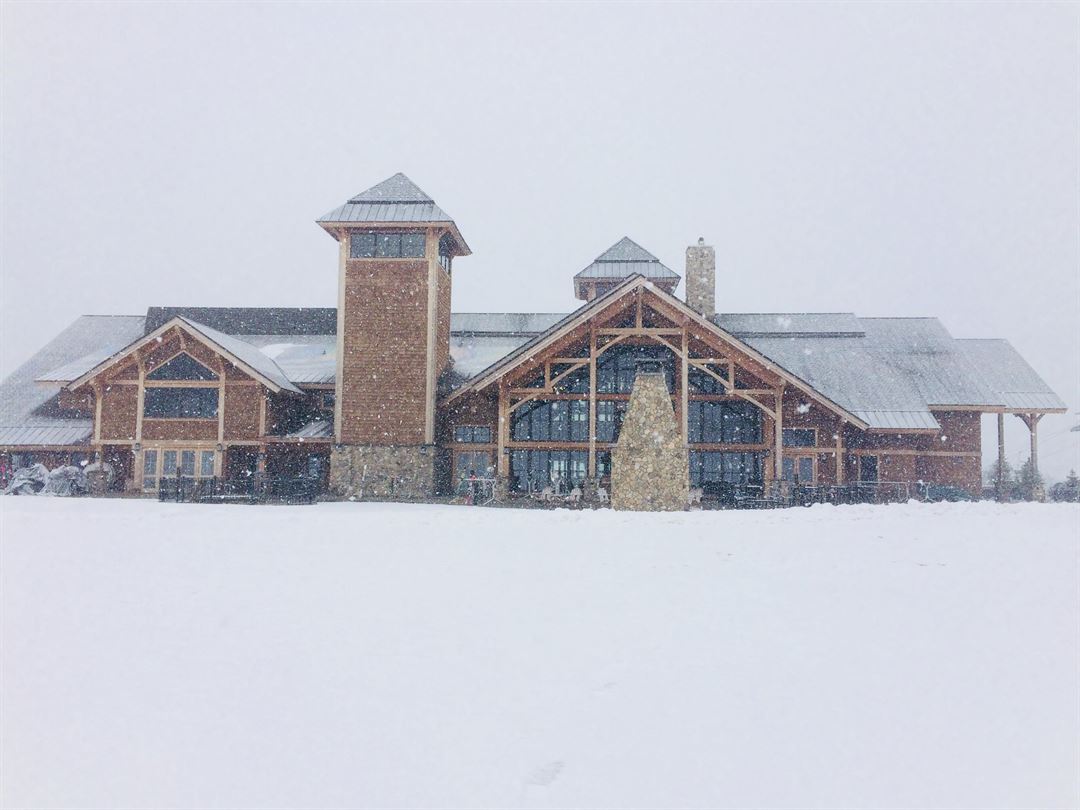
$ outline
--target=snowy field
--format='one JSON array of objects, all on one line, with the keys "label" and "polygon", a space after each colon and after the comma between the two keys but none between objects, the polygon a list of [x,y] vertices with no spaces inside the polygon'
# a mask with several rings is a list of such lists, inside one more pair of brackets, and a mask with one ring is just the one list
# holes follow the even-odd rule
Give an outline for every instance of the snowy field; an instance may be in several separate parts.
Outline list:
[{"label": "snowy field", "polygon": [[2,806],[14,808],[709,807],[770,808],[1072,808],[1080,805],[1080,569],[1080,508],[1069,505],[916,505],[657,515],[499,510],[460,507],[330,504],[311,507],[161,505],[153,502],[6,498],[0,500],[2,540]]}]

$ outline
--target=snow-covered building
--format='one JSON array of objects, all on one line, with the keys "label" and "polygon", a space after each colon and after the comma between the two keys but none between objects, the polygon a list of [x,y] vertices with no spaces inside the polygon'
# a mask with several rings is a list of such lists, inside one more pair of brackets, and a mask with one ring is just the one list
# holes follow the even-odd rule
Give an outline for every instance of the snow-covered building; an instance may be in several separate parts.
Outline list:
[{"label": "snow-covered building", "polygon": [[408,178],[400,173],[347,201],[317,221],[340,244],[336,309],[152,307],[140,316],[85,316],[77,320],[0,384],[0,450],[12,467],[37,459],[51,466],[96,455],[118,468],[117,488],[154,493],[162,477],[229,478],[264,470],[268,475],[315,477],[337,492],[408,498],[451,492],[464,476],[492,476],[511,492],[524,492],[556,479],[572,483],[604,481],[638,367],[663,372],[688,456],[690,485],[708,490],[786,481],[815,486],[918,481],[979,491],[982,413],[1018,414],[1034,432],[1041,414],[1064,411],[1064,404],[1006,340],[953,338],[936,318],[862,318],[850,313],[715,313],[715,253],[700,240],[686,249],[686,301],[674,295],[682,277],[634,241],[624,237],[572,277],[581,306],[569,313],[452,313],[451,289],[455,260],[471,252],[452,218]]}]

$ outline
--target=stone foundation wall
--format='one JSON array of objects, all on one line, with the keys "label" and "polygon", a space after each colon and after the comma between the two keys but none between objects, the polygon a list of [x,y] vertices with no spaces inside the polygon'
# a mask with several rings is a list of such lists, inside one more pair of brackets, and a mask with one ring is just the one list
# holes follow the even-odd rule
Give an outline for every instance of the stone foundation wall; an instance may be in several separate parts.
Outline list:
[{"label": "stone foundation wall", "polygon": [[685,443],[676,423],[673,407],[663,374],[639,373],[636,378],[617,444],[612,453],[611,502],[614,509],[642,511],[674,511],[686,509],[688,505],[689,483],[688,455]]},{"label": "stone foundation wall", "polygon": [[352,445],[334,447],[331,451],[329,481],[330,492],[341,497],[359,497],[386,500],[430,499],[435,493],[435,474],[436,448],[432,446],[386,446]]}]

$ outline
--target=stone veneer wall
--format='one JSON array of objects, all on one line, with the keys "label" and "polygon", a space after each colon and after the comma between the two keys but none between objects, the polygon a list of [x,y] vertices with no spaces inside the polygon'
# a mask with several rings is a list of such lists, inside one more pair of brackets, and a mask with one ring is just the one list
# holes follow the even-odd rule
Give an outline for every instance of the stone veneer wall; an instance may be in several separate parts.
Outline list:
[{"label": "stone veneer wall", "polygon": [[332,493],[341,497],[360,497],[390,500],[429,499],[435,494],[435,466],[436,448],[427,446],[386,446],[352,445],[331,448],[329,486]]},{"label": "stone veneer wall", "polygon": [[638,372],[618,441],[612,453],[611,492],[612,508],[639,511],[673,511],[686,509],[688,504],[689,477],[688,456],[685,442],[679,432],[672,403],[663,374]]}]

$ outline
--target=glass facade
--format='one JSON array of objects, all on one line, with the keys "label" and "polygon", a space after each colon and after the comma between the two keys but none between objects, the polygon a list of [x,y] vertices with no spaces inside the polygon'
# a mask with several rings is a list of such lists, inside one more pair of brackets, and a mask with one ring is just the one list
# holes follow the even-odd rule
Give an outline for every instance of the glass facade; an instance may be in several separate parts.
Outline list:
[{"label": "glass facade", "polygon": [[530,402],[517,409],[512,416],[511,436],[514,441],[561,441],[584,442],[588,441],[588,400],[558,400],[546,402]]},{"label": "glass facade", "polygon": [[762,412],[750,402],[718,401],[692,401],[688,402],[688,441],[692,443],[756,444],[762,442]]},{"label": "glass facade", "polygon": [[170,387],[147,387],[144,391],[144,403],[143,416],[149,418],[202,419],[216,418],[218,413],[218,388]]},{"label": "glass facade", "polygon": [[492,431],[490,427],[482,426],[457,426],[454,431],[454,441],[461,443],[488,443],[492,442]]},{"label": "glass facade", "polygon": [[425,233],[413,232],[374,231],[374,232],[353,233],[350,237],[350,258],[419,258],[425,256]]},{"label": "glass facade", "polygon": [[762,452],[695,451],[689,452],[690,482],[692,486],[706,486],[710,484],[759,485],[763,482],[762,465]]},{"label": "glass facade", "polygon": [[536,492],[550,486],[557,492],[565,493],[582,481],[587,476],[588,452],[575,450],[529,450],[512,450],[510,457],[511,476],[510,487],[513,492]]},{"label": "glass facade", "polygon": [[639,364],[654,360],[655,370],[663,371],[669,392],[674,390],[675,368],[675,356],[671,350],[660,346],[649,345],[645,346],[620,346],[603,353],[597,363],[597,393],[630,394]]}]

